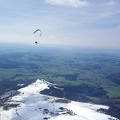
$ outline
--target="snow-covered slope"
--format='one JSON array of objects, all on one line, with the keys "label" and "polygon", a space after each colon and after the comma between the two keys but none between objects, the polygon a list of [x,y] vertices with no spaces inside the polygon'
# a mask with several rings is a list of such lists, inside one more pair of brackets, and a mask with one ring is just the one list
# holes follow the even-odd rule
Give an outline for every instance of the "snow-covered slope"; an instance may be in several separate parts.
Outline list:
[{"label": "snow-covered slope", "polygon": [[49,89],[49,87],[50,83],[44,80],[37,80],[36,82],[24,88],[22,88],[18,91],[21,93],[9,99],[7,109],[8,110],[4,110],[1,106],[0,111],[0,120],[49,120],[63,120],[61,119],[68,120],[116,120],[116,118],[110,116],[103,113],[101,113],[97,112],[97,109],[104,108],[104,109],[108,109],[108,107],[107,106],[91,104],[89,103],[75,102],[59,98],[49,96],[40,94],[40,91],[45,89]]}]

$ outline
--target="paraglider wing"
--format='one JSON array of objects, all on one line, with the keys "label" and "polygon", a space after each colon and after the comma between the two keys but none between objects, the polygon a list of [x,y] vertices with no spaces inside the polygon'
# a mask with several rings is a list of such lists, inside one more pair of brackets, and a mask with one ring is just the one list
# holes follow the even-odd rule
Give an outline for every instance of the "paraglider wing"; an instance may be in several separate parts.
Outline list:
[{"label": "paraglider wing", "polygon": [[42,35],[42,31],[40,29],[36,29],[33,33],[34,35],[36,32],[40,32],[40,37]]}]

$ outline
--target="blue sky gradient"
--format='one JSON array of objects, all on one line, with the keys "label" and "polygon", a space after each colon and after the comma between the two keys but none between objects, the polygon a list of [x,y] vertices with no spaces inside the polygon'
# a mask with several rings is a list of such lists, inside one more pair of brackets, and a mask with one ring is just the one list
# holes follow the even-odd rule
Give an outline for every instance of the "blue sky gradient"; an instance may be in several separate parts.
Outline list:
[{"label": "blue sky gradient", "polygon": [[[120,0],[64,0],[19,0],[21,1],[15,0],[0,0],[0,43],[29,43],[33,44],[35,40],[39,41],[39,44],[49,44],[68,45],[87,46],[91,47],[110,48],[120,48]],[[38,34],[33,34],[33,31],[38,28],[42,29],[43,34],[40,38]]]}]

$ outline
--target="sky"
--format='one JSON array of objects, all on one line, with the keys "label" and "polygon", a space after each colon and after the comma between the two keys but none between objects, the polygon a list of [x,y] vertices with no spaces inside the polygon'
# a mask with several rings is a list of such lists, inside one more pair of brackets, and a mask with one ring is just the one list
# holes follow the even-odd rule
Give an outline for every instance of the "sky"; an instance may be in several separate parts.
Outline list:
[{"label": "sky", "polygon": [[[0,0],[0,43],[27,43],[34,44],[35,41],[38,41],[39,45],[44,44],[72,45],[86,47],[86,46],[90,47],[109,48],[115,48],[119,49],[120,47],[120,0]],[[34,30],[38,29],[39,28],[42,32],[42,36],[39,36],[39,33],[33,34]]]}]

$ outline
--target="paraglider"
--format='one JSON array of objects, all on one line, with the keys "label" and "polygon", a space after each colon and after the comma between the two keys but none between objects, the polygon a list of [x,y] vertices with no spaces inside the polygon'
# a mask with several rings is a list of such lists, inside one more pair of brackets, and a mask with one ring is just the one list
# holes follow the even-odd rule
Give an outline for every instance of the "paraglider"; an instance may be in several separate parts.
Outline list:
[{"label": "paraglider", "polygon": [[[40,37],[42,35],[42,31],[40,29],[36,29],[33,33],[34,34],[38,32],[39,32]],[[37,43],[39,42],[35,41],[36,44],[39,44]]]},{"label": "paraglider", "polygon": [[39,44],[37,43],[39,42],[35,41],[36,44]]}]

